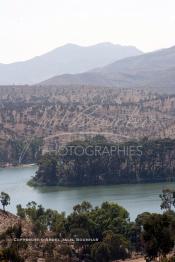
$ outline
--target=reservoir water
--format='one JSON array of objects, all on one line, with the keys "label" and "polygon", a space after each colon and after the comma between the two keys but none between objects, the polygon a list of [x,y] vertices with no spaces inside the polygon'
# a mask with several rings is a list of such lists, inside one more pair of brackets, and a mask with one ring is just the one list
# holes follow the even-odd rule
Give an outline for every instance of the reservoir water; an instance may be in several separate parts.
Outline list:
[{"label": "reservoir water", "polygon": [[24,206],[30,201],[34,201],[44,206],[44,207],[66,212],[66,214],[72,213],[72,207],[77,204],[85,200],[91,202],[95,206],[100,204],[105,201],[110,201],[118,203],[127,209],[130,214],[131,220],[135,219],[137,215],[143,212],[161,212],[159,195],[165,187],[175,188],[175,183],[142,184],[132,185],[134,184],[126,185],[100,186],[80,187],[55,187],[33,188],[28,186],[27,182],[35,173],[37,169],[36,165],[31,167],[13,168],[0,169],[0,192],[4,191],[10,195],[11,199],[11,203],[7,209],[16,214],[16,205],[20,203]]}]

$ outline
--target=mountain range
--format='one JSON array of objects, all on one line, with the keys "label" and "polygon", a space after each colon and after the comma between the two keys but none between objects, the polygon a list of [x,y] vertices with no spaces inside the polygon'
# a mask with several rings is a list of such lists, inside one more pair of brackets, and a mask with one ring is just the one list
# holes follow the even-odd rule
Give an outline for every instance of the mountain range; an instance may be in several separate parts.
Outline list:
[{"label": "mountain range", "polygon": [[56,76],[41,83],[43,85],[82,85],[105,86],[123,88],[147,88],[153,91],[168,93],[175,93],[175,45],[173,47],[132,57],[127,58],[119,60],[106,66],[91,70],[87,72],[79,74],[65,74],[60,76]]},{"label": "mountain range", "polygon": [[25,84],[32,84],[40,82],[52,77],[56,75],[67,74],[76,74],[91,70],[98,67],[104,66],[111,63],[116,61],[127,57],[136,56],[143,53],[135,47],[131,46],[126,46],[116,45],[109,43],[101,43],[96,45],[85,47],[80,46],[72,44],[68,44],[55,49],[43,55],[35,57],[31,59],[26,61],[9,64],[0,64],[0,85]]}]

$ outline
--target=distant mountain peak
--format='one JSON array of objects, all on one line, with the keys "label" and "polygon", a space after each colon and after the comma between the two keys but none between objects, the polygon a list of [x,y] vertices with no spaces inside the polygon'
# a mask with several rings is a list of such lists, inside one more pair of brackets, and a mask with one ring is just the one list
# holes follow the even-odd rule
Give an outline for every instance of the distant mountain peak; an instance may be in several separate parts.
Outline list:
[{"label": "distant mountain peak", "polygon": [[80,74],[56,76],[43,82],[40,84],[47,85],[69,85],[106,86],[120,88],[128,88],[149,89],[155,92],[175,93],[175,45],[173,47],[135,56],[125,58],[114,62],[106,66],[97,68],[93,70]]},{"label": "distant mountain peak", "polygon": [[61,46],[56,48],[56,49],[63,48],[68,48],[81,47],[80,45],[72,43],[68,43],[66,44]]},{"label": "distant mountain peak", "polygon": [[53,50],[47,53],[33,58],[26,61],[18,62],[10,64],[0,64],[0,85],[21,84],[34,84],[43,81],[56,75],[67,74],[73,74],[80,73],[91,70],[95,68],[104,66],[123,58],[133,56],[139,55],[143,52],[135,48],[129,48],[125,46],[114,45],[114,44],[107,42],[103,42],[95,45],[83,47],[75,44],[69,43]]}]

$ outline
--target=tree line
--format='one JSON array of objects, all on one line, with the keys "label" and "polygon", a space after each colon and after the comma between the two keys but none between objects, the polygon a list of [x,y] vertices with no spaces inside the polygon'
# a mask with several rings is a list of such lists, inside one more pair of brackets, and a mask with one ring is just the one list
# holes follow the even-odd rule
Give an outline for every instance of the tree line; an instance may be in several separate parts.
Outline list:
[{"label": "tree line", "polygon": [[39,159],[38,164],[39,168],[35,176],[29,183],[31,185],[45,185],[52,186],[56,185],[65,186],[105,185],[109,184],[130,183],[143,183],[152,182],[175,181],[175,140],[168,139],[151,141],[147,139],[137,142],[138,141],[133,141],[117,144],[108,142],[105,138],[97,136],[98,137],[84,141],[76,141],[68,144],[58,152],[45,154]]}]

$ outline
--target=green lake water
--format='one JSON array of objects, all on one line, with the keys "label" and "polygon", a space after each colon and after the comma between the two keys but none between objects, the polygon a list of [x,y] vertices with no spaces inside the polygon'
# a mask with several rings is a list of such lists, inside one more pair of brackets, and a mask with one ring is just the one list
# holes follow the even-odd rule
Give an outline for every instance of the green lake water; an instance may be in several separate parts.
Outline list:
[{"label": "green lake water", "polygon": [[168,187],[175,188],[175,183],[142,184],[132,185],[93,186],[87,187],[54,187],[34,188],[30,187],[25,183],[36,173],[36,166],[31,167],[13,168],[0,169],[0,192],[3,191],[11,195],[11,204],[8,208],[8,210],[15,213],[16,211],[16,205],[20,203],[24,206],[30,201],[34,201],[44,206],[44,207],[66,212],[68,215],[72,210],[72,206],[85,200],[91,202],[95,206],[100,204],[105,201],[110,201],[115,202],[123,206],[129,211],[131,219],[135,219],[137,215],[143,212],[161,212],[159,195],[162,191],[162,189]]}]

